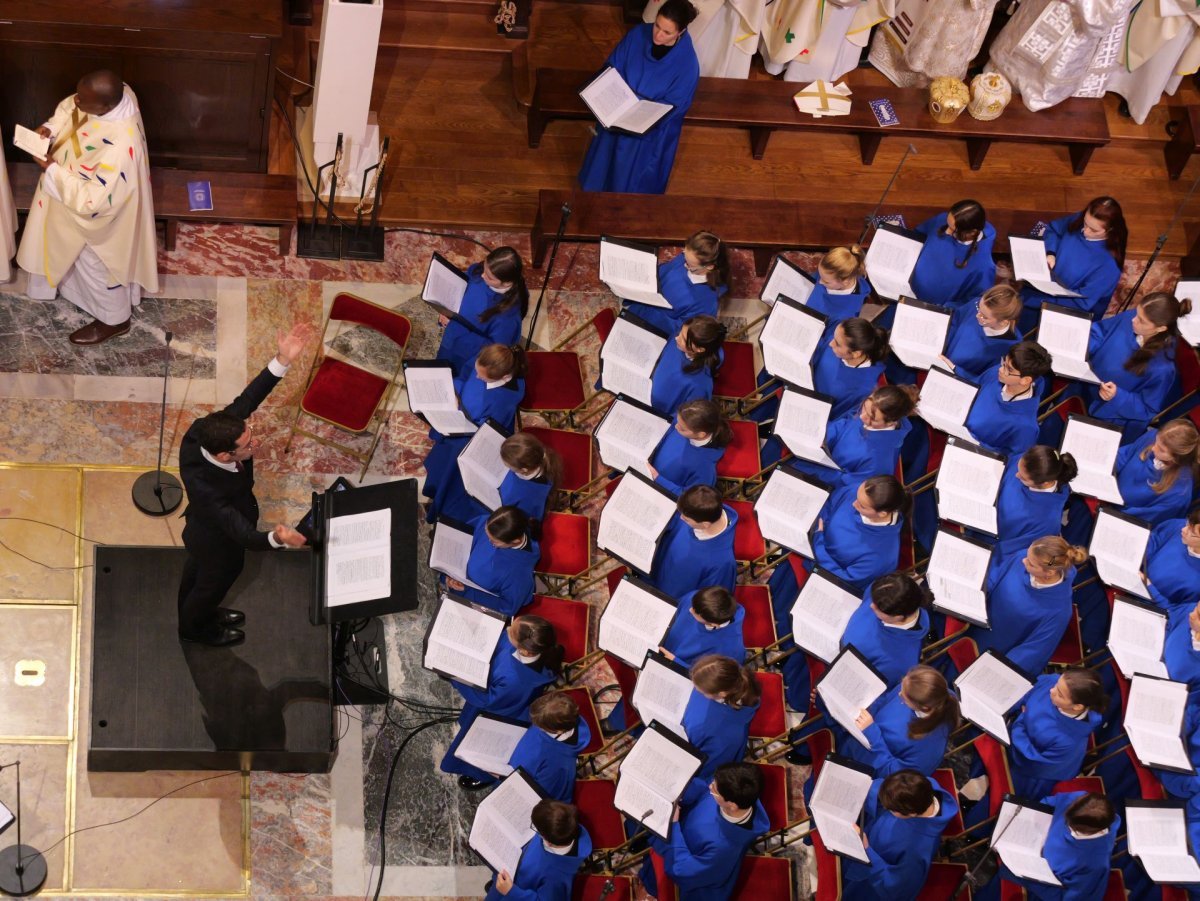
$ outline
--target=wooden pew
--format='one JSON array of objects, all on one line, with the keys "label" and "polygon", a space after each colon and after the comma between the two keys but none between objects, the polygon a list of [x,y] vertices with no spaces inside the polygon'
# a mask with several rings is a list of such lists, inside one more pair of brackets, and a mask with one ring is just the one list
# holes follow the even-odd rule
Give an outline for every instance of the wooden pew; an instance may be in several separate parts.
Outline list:
[{"label": "wooden pew", "polygon": [[1191,156],[1200,150],[1200,106],[1189,105],[1175,112],[1176,129],[1170,141],[1164,148],[1164,155],[1170,180],[1178,180]]},{"label": "wooden pew", "polygon": [[[733,203],[726,198],[695,196],[604,193],[542,189],[539,193],[539,207],[531,234],[532,264],[540,269],[559,222],[562,205],[568,203],[572,211],[562,240],[589,243],[605,235],[652,244],[682,245],[691,234],[700,229],[714,229],[729,246],[753,250],[757,275],[764,275],[774,254],[785,249],[815,251],[855,241],[873,208],[873,204],[756,199]],[[1028,235],[1038,221],[1049,222],[1073,211],[988,209],[988,220],[997,230],[996,252],[1007,253],[1009,234]],[[910,228],[939,213],[946,207],[885,203],[880,214],[901,214]]]},{"label": "wooden pew", "polygon": [[[290,254],[292,236],[297,220],[296,180],[291,176],[244,172],[195,171],[153,168],[151,172],[155,218],[165,223],[165,249],[174,250],[179,221],[202,221],[277,226],[279,230],[279,252],[282,257]],[[41,171],[36,164],[12,161],[9,165],[10,180],[16,206],[21,211],[28,211]],[[207,181],[211,183],[214,209],[210,211],[189,211],[186,183],[190,181]]]},{"label": "wooden pew", "polygon": [[[1039,113],[1031,113],[1018,102],[1012,103],[998,119],[983,123],[964,112],[953,124],[938,125],[927,112],[927,94],[922,90],[868,84],[862,71],[854,70],[843,79],[854,91],[849,115],[817,119],[799,112],[792,98],[802,85],[776,80],[701,78],[694,101],[684,118],[687,124],[718,127],[738,127],[748,129],[753,157],[760,160],[775,129],[856,134],[863,164],[871,165],[883,136],[965,140],[971,169],[979,170],[993,141],[1066,145],[1075,175],[1083,174],[1094,150],[1110,142],[1103,104],[1096,99],[1073,99]],[[578,92],[595,74],[569,69],[538,69],[527,121],[529,146],[537,148],[547,123],[555,119],[593,119]],[[886,128],[879,127],[868,102],[875,99],[891,100],[900,123]]]}]

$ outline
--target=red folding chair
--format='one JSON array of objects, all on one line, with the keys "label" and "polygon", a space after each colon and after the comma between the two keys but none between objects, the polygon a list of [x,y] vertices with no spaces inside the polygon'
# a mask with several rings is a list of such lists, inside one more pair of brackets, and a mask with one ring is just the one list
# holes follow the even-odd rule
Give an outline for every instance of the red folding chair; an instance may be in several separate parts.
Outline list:
[{"label": "red folding chair", "polygon": [[593,441],[590,435],[573,431],[533,426],[528,427],[522,426],[521,430],[538,438],[544,446],[558,452],[563,464],[563,474],[558,490],[564,493],[566,505],[573,508],[576,493],[591,481],[594,466],[593,451]]},{"label": "red folding chair", "polygon": [[739,572],[753,574],[755,565],[765,563],[767,552],[767,545],[761,533],[751,502],[744,500],[725,500],[726,505],[736,512],[738,519],[735,527],[734,546],[734,555],[738,565]]},{"label": "red folding chair", "polygon": [[763,584],[740,584],[735,586],[734,593],[735,598],[745,611],[743,623],[743,638],[747,649],[761,650],[774,645],[777,639],[769,587]]},{"label": "red folding chair", "polygon": [[1194,408],[1197,402],[1197,395],[1200,391],[1200,356],[1195,348],[1181,340],[1176,342],[1175,353],[1176,366],[1181,392],[1180,398],[1166,407],[1152,420],[1151,425],[1158,426]]},{"label": "red folding chair", "polygon": [[520,409],[541,414],[552,425],[568,421],[577,409],[583,406],[590,398],[586,392],[582,360],[577,352],[565,349],[590,328],[594,328],[602,344],[607,337],[616,319],[616,312],[610,308],[605,308],[564,338],[550,351],[531,351],[527,352],[528,366],[525,395]]},{"label": "red folding chair", "polygon": [[739,413],[742,400],[751,396],[757,391],[757,369],[755,363],[755,343],[725,340],[722,345],[724,359],[714,378],[713,396],[731,414]]},{"label": "red folding chair", "polygon": [[718,484],[725,483],[728,487],[726,493],[743,494],[747,480],[755,478],[762,471],[760,448],[757,422],[738,420],[729,420],[733,438],[717,466]]},{"label": "red folding chair", "polygon": [[763,789],[760,800],[768,816],[771,832],[784,829],[788,826],[789,808],[789,769],[783,765],[757,763],[758,767],[763,777]]},{"label": "red folding chair", "polygon": [[577,666],[587,657],[590,640],[590,606],[584,602],[571,599],[535,594],[531,603],[519,610],[517,615],[536,615],[548,621],[554,628],[557,641],[564,647],[564,658],[568,666]]},{"label": "red folding chair", "polygon": [[840,901],[842,893],[840,858],[827,850],[822,841],[819,833],[814,830],[810,834],[817,871],[817,886],[815,896],[815,901]]},{"label": "red folding chair", "polygon": [[590,567],[591,523],[587,517],[579,514],[560,512],[548,512],[542,524],[541,556],[534,572],[542,581],[548,593],[561,597],[570,594],[571,580],[583,574]]},{"label": "red folding chair", "polygon": [[733,901],[791,901],[794,897],[794,886],[792,870],[792,862],[791,858],[747,855],[743,860],[732,896]]},{"label": "red folding chair", "polygon": [[1084,655],[1077,609],[1073,605],[1070,619],[1059,643],[1052,654],[1049,663],[1054,666],[1072,666],[1083,663]]},{"label": "red folding chair", "polygon": [[[952,798],[958,799],[958,789],[953,771],[947,768],[939,768],[934,771],[933,778]],[[951,838],[962,833],[965,827],[960,808],[947,824],[943,832],[944,837]]]},{"label": "red folding chair", "polygon": [[784,701],[784,686],[782,674],[761,671],[754,674],[761,692],[760,702],[757,710],[751,721],[749,730],[750,748],[749,755],[756,758],[765,758],[772,746],[782,742],[786,742],[789,732]]},{"label": "red folding chair", "polygon": [[614,806],[616,782],[605,779],[581,778],[576,781],[572,800],[577,808],[580,822],[587,830],[593,845],[593,855],[599,854],[610,864],[612,854],[627,844],[622,814]]},{"label": "red folding chair", "polygon": [[969,886],[964,886],[964,891],[959,894],[954,894],[957,887],[961,884],[963,876],[969,871],[966,864],[937,861],[933,861],[926,881],[915,901],[947,901],[952,897],[957,901],[970,901],[972,894]]}]

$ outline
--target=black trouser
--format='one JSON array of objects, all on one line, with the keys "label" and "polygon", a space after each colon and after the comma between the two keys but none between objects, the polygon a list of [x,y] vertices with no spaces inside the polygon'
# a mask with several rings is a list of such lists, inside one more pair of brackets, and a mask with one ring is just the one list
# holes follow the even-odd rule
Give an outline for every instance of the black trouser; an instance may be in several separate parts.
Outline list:
[{"label": "black trouser", "polygon": [[245,551],[239,546],[226,543],[212,545],[206,542],[189,542],[188,527],[184,529],[184,541],[188,554],[178,592],[179,632],[191,637],[210,638],[218,635],[221,629],[217,619],[217,609],[243,569]]}]

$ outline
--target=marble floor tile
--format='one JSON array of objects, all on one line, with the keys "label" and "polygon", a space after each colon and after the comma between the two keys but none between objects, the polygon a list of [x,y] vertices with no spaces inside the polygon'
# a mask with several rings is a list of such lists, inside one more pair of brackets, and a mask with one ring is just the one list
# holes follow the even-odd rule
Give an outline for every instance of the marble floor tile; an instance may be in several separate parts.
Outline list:
[{"label": "marble floor tile", "polygon": [[73,694],[75,683],[74,657],[77,609],[72,605],[0,604],[0,740],[16,738],[71,738]]},{"label": "marble floor tile", "polygon": [[[66,882],[68,842],[63,841],[68,829],[69,745],[62,743],[25,743],[0,740],[0,763],[7,766],[0,774],[0,802],[16,813],[16,768],[7,768],[8,764],[20,760],[22,842],[42,853],[47,867],[47,878],[42,891],[61,891]],[[16,842],[15,825],[6,831],[0,844],[5,847]]]},{"label": "marble floor tile", "polygon": [[80,488],[78,471],[73,469],[0,467],[0,597],[37,601],[73,599],[75,586],[76,542],[73,533],[77,531],[78,499]]}]

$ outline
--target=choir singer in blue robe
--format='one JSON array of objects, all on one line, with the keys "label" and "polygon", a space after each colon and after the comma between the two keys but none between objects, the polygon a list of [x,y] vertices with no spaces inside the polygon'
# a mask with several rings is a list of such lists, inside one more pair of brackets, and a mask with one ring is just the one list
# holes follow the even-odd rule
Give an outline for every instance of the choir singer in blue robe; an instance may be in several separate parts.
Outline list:
[{"label": "choir singer in blue robe", "polygon": [[812,364],[814,386],[817,391],[835,399],[829,417],[836,418],[858,409],[863,400],[869,396],[879,382],[889,350],[888,332],[858,316],[839,323],[832,331],[825,331],[830,340],[815,352]]},{"label": "choir singer in blue robe", "polygon": [[1169,608],[1181,606],[1190,608],[1200,597],[1200,507],[1191,511],[1186,517],[1166,520],[1154,528],[1145,555],[1145,572],[1148,580]]},{"label": "choir singer in blue robe", "polygon": [[1100,725],[1109,702],[1095,671],[1072,667],[1061,673],[1039,676],[1021,703],[1021,710],[1010,730],[1009,762],[1015,794],[1027,798],[1041,797],[1052,792],[1056,783],[1078,776],[1088,745],[1088,738]]},{"label": "choir singer in blue robe", "polygon": [[720,297],[729,290],[730,264],[726,245],[714,233],[700,230],[689,237],[682,252],[668,262],[657,265],[659,292],[671,305],[668,309],[639,302],[625,301],[625,308],[647,323],[667,334],[673,334],[690,318],[700,315],[717,316]]},{"label": "choir singer in blue robe", "polygon": [[578,706],[568,693],[556,691],[541,695],[530,706],[531,726],[517,744],[507,763],[514,769],[521,768],[553,799],[567,803],[573,798],[578,757],[591,741],[591,732],[586,722],[579,714]]},{"label": "choir singer in blue robe", "polygon": [[702,657],[711,654],[721,655],[740,662],[746,658],[743,627],[746,612],[729,590],[722,586],[708,586],[684,595],[677,602],[678,611],[660,647],[660,652],[681,665],[689,667]]},{"label": "choir singer in blue robe", "polygon": [[804,304],[827,317],[828,326],[833,326],[847,319],[860,316],[863,305],[871,296],[871,287],[866,278],[865,260],[866,252],[859,244],[831,248],[821,259],[817,269],[818,281]]},{"label": "choir singer in blue robe", "polygon": [[1200,434],[1189,418],[1170,420],[1158,429],[1150,429],[1138,440],[1122,447],[1117,456],[1116,471],[1118,487],[1125,502],[1121,510],[1154,526],[1168,519],[1186,516],[1194,495]]},{"label": "choir singer in blue robe", "polygon": [[975,200],[965,199],[954,203],[947,212],[938,215],[918,225],[916,231],[925,236],[925,242],[909,282],[919,300],[948,308],[955,309],[978,297],[995,284],[995,265],[992,254],[996,233],[995,228],[988,222],[983,206]]},{"label": "choir singer in blue robe", "polygon": [[473,265],[467,269],[468,284],[458,312],[459,319],[438,318],[445,329],[435,358],[451,362],[457,375],[463,376],[482,349],[489,344],[513,345],[518,343],[523,318],[527,312],[529,294],[524,278],[521,258],[515,249],[504,245],[490,252],[482,264]]},{"label": "choir singer in blue robe", "polygon": [[677,411],[673,428],[668,431],[649,461],[649,472],[657,483],[678,496],[689,486],[700,484],[715,486],[717,482],[717,468],[734,436],[731,427],[721,413],[719,405],[711,400],[698,398],[683,403]]},{"label": "choir singer in blue robe", "polygon": [[1063,515],[1070,493],[1070,482],[1079,473],[1076,461],[1070,453],[1062,453],[1050,446],[1040,444],[1032,447],[1021,456],[1009,460],[1002,477],[996,506],[998,532],[994,552],[995,558],[1004,559],[1023,552],[1039,537],[1061,532]]},{"label": "choir singer in blue robe", "polygon": [[651,408],[662,414],[672,417],[685,402],[695,399],[712,399],[714,378],[724,358],[722,347],[726,334],[726,327],[712,316],[703,315],[690,318],[664,347],[651,374]]},{"label": "choir singer in blue robe", "polygon": [[732,591],[736,581],[736,560],[733,546],[738,515],[732,508],[724,505],[720,494],[711,486],[697,485],[689,488],[679,497],[676,514],[670,521],[660,540],[648,582],[670,597],[677,598],[705,586],[718,585]]},{"label": "choir singer in blue robe", "polygon": [[998,285],[988,289],[976,302],[963,304],[954,310],[948,332],[944,357],[952,364],[951,368],[965,377],[976,377],[1001,362],[1022,338],[1017,323],[1023,308],[1019,293],[1009,285]]},{"label": "choir singer in blue robe", "polygon": [[466,577],[481,588],[474,588],[447,577],[446,584],[472,602],[510,616],[531,602],[534,591],[534,570],[540,558],[540,547],[529,534],[530,520],[524,512],[514,506],[504,506],[489,515],[479,517],[470,524],[474,531],[466,568]]},{"label": "choir singer in blue robe", "polygon": [[521,854],[515,875],[502,870],[488,887],[484,901],[570,901],[575,877],[583,863],[592,853],[592,841],[587,831],[578,821],[578,811],[573,805],[553,800],[544,799],[534,806],[531,815],[532,825],[536,833],[526,844]]},{"label": "choir singer in blue robe", "polygon": [[700,658],[690,669],[693,688],[681,722],[689,742],[706,756],[705,762],[697,772],[696,777],[707,781],[721,764],[740,761],[745,755],[751,721],[757,712],[761,695],[761,690],[752,670],[732,658],[714,654]]},{"label": "choir singer in blue robe", "polygon": [[1036,342],[1025,340],[1014,346],[1000,364],[986,371],[976,379],[970,379],[965,372],[962,376],[980,386],[965,423],[967,428],[981,446],[1009,456],[1022,454],[1037,442],[1038,432],[1037,412],[1042,394],[1043,380],[1051,371],[1051,356]]}]

